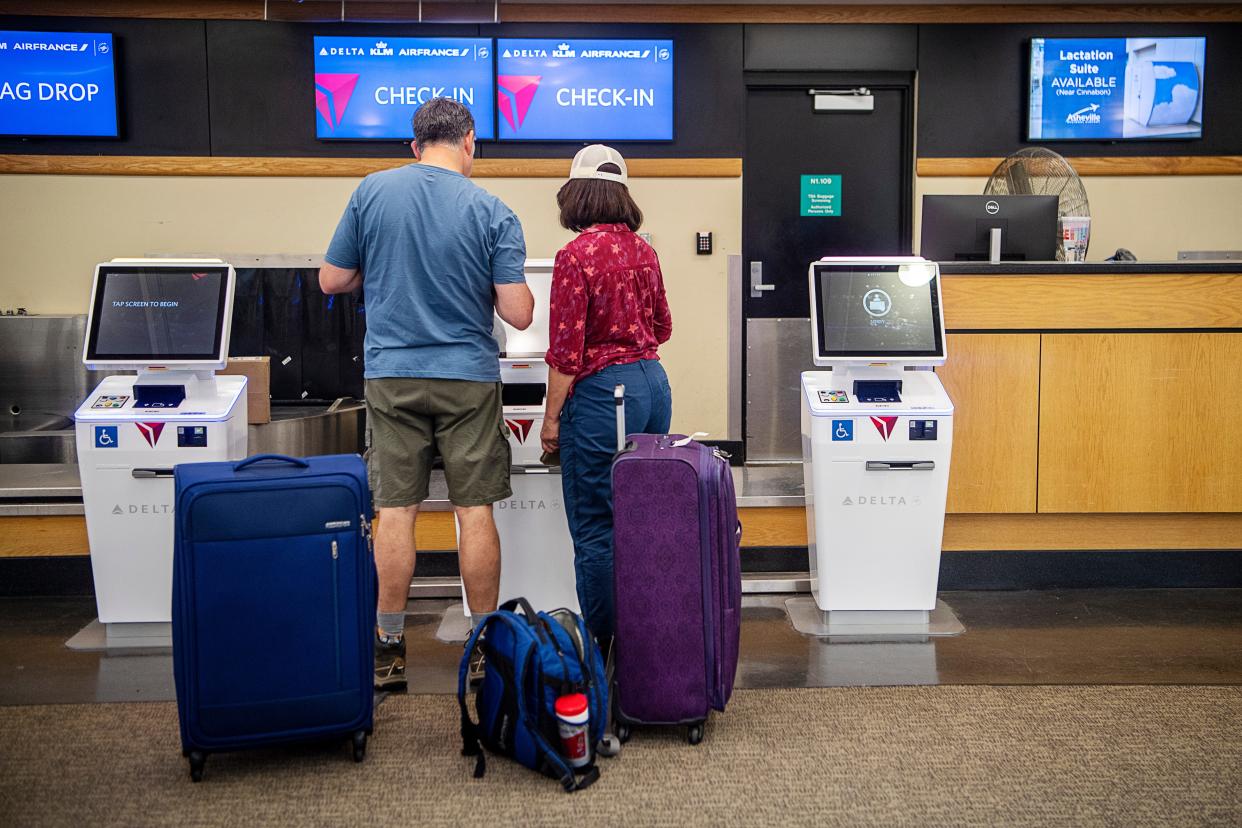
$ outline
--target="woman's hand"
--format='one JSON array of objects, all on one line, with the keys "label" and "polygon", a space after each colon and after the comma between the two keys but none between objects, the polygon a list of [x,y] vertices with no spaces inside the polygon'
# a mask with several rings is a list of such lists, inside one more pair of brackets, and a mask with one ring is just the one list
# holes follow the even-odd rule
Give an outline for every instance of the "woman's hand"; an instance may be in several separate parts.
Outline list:
[{"label": "woman's hand", "polygon": [[540,437],[542,448],[545,452],[551,453],[556,452],[559,448],[559,418],[545,418],[542,427]]}]

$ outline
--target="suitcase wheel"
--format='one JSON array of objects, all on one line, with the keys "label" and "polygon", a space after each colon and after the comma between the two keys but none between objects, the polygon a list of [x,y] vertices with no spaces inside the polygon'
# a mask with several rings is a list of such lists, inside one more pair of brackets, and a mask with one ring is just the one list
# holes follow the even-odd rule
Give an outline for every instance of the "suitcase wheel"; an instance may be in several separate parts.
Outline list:
[{"label": "suitcase wheel", "polygon": [[616,722],[615,727],[615,733],[617,738],[621,744],[625,744],[630,740],[632,733],[630,726],[620,722]]},{"label": "suitcase wheel", "polygon": [[188,755],[190,766],[190,774],[192,782],[196,783],[202,781],[206,759],[206,754],[200,751],[191,751]]},{"label": "suitcase wheel", "polygon": [[606,734],[600,739],[596,749],[599,756],[611,758],[618,756],[621,751],[621,742],[617,736],[610,734]]},{"label": "suitcase wheel", "polygon": [[353,760],[359,763],[365,759],[368,737],[366,732],[361,730],[354,733],[352,738]]},{"label": "suitcase wheel", "polygon": [[705,731],[705,722],[701,722],[687,727],[687,738],[690,745],[697,745],[701,743],[704,737]]}]

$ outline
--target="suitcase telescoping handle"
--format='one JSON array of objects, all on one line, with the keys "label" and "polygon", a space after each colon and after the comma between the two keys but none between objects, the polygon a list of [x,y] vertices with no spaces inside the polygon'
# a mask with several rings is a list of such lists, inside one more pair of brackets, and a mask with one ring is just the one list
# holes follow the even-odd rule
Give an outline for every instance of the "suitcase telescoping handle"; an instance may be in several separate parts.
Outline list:
[{"label": "suitcase telescoping handle", "polygon": [[623,384],[617,384],[614,389],[614,401],[616,412],[617,442],[617,453],[624,452],[626,445],[625,412],[625,401],[624,397],[625,387]]},{"label": "suitcase telescoping handle", "polygon": [[234,465],[234,472],[239,471],[251,465],[267,461],[286,463],[302,468],[309,468],[309,464],[304,460],[290,456],[275,454],[258,454],[239,462]]}]

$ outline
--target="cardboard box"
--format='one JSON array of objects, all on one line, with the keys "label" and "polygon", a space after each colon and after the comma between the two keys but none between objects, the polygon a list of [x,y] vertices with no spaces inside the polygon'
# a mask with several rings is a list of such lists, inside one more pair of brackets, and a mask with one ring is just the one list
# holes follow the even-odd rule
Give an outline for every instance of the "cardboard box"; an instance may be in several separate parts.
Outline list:
[{"label": "cardboard box", "polygon": [[226,368],[219,374],[230,375],[244,375],[248,378],[247,393],[248,424],[264,424],[270,422],[270,356],[261,357],[230,357]]}]

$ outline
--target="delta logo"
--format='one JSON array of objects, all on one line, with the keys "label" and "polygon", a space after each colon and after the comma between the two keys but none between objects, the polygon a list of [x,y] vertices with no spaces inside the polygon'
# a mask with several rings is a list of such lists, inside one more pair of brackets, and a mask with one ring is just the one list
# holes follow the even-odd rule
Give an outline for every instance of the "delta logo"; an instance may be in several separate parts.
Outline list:
[{"label": "delta logo", "polygon": [[165,426],[165,422],[138,422],[134,424],[138,430],[150,447],[155,448]]},{"label": "delta logo", "polygon": [[894,416],[871,416],[870,419],[884,441],[888,441],[898,421],[898,417]]},{"label": "delta logo", "polygon": [[498,91],[498,104],[501,114],[512,130],[517,131],[524,122],[543,76],[497,75]]},{"label": "delta logo", "polygon": [[519,444],[525,444],[526,440],[530,434],[535,421],[531,419],[513,420],[515,419],[506,419],[505,424],[513,435],[518,440]]},{"label": "delta logo", "polygon": [[360,77],[360,73],[316,73],[315,78],[315,92],[316,110],[332,130],[340,126],[343,120],[346,109]]}]

